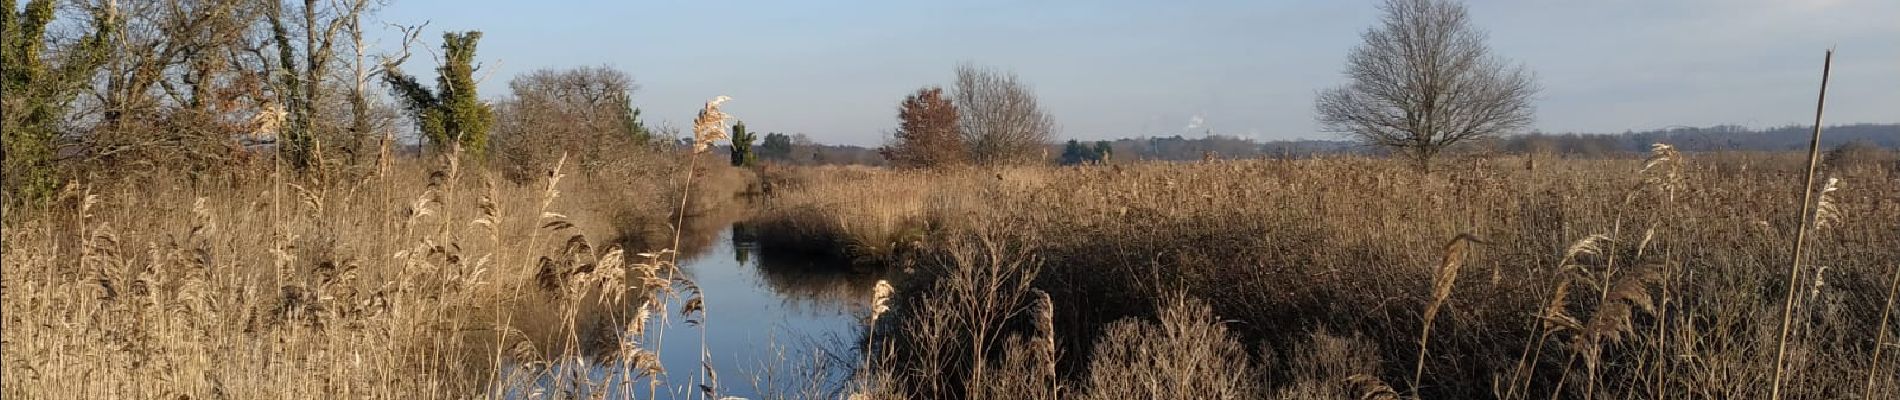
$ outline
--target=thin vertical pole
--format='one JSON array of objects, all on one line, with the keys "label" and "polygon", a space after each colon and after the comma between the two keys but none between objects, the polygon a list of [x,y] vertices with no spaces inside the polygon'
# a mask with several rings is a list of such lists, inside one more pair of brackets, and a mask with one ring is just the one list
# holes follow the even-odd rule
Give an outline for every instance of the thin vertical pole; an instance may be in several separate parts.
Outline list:
[{"label": "thin vertical pole", "polygon": [[1803,257],[1810,216],[1813,207],[1812,200],[1816,166],[1819,157],[1818,148],[1822,129],[1821,125],[1832,55],[1834,51],[1830,48],[1826,53],[1820,91],[1818,98],[1811,140],[1800,214],[1786,288],[1787,294],[1784,304],[1784,313],[1779,336],[1775,372],[1771,394],[1771,400],[1780,400],[1781,386],[1784,379],[1785,361],[1789,333],[1791,328],[1797,279]]}]

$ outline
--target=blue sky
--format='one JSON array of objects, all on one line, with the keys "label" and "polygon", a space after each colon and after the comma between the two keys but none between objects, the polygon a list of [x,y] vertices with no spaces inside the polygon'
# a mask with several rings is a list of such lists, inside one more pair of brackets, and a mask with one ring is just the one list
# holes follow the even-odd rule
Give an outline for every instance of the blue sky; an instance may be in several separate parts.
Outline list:
[{"label": "blue sky", "polygon": [[[603,64],[629,72],[642,87],[634,96],[650,122],[680,126],[691,120],[700,103],[716,94],[733,97],[725,109],[756,130],[807,134],[824,143],[878,144],[895,124],[895,107],[903,96],[924,85],[948,85],[955,64],[966,61],[1012,70],[1033,87],[1060,127],[1059,138],[1096,139],[1209,131],[1264,140],[1337,137],[1317,130],[1311,101],[1316,90],[1340,85],[1343,59],[1377,17],[1376,0],[1201,1],[593,1],[395,0],[374,18],[403,25],[430,21],[425,46],[436,47],[442,30],[484,30],[478,56],[488,69],[481,89],[487,97],[506,96],[506,80],[525,70]],[[1828,111],[1828,123],[1900,122],[1900,0],[1478,0],[1467,2],[1476,23],[1490,34],[1493,52],[1535,70],[1542,86],[1535,129],[1554,132],[1616,132],[1675,126],[1734,124],[1760,128],[1810,122],[1822,51],[1838,46]],[[408,69],[428,72],[428,57],[418,56]]]}]

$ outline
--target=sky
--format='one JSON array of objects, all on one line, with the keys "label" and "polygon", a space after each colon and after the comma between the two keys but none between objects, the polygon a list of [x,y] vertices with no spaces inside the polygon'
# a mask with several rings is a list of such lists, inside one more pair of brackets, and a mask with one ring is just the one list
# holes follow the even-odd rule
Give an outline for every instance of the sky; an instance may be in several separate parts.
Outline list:
[{"label": "sky", "polygon": [[[1379,16],[1378,0],[1133,1],[748,1],[730,0],[670,1],[394,0],[372,18],[408,26],[429,21],[423,46],[436,48],[444,30],[481,30],[482,95],[501,99],[514,74],[545,68],[603,65],[629,72],[640,86],[633,99],[649,123],[685,127],[705,100],[722,94],[733,98],[724,108],[755,131],[805,133],[820,142],[876,146],[896,125],[896,106],[904,96],[925,85],[950,85],[955,65],[966,62],[1012,71],[1033,88],[1058,125],[1057,138],[1091,140],[1143,136],[1221,134],[1261,140],[1338,139],[1339,135],[1318,130],[1312,103],[1316,91],[1344,84],[1344,59]],[[1534,71],[1541,86],[1533,129],[1546,132],[1619,132],[1680,126],[1739,125],[1759,128],[1811,123],[1824,49],[1837,47],[1828,97],[1827,124],[1900,122],[1900,0],[1473,0],[1467,2],[1474,24],[1488,33],[1493,53]],[[405,69],[427,74],[433,63],[419,54]],[[381,43],[393,49],[393,28]]]}]

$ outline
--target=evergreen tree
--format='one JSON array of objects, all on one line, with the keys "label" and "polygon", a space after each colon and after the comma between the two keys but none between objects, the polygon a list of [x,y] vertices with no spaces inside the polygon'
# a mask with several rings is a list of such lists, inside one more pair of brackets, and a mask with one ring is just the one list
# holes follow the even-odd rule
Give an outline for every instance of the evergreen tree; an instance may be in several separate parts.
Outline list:
[{"label": "evergreen tree", "polygon": [[620,118],[623,131],[636,143],[647,144],[652,142],[652,135],[640,119],[641,110],[633,106],[630,96],[623,93],[615,97],[615,101],[619,104]]},{"label": "evergreen tree", "polygon": [[760,155],[768,159],[783,161],[791,160],[794,145],[790,136],[782,133],[773,132],[764,137],[759,150]]},{"label": "evergreen tree", "polygon": [[[92,32],[62,51],[49,51],[45,34],[49,25],[55,20],[55,2],[51,0],[30,0],[22,10],[14,0],[0,0],[0,74],[0,139],[4,144],[4,187],[14,199],[30,201],[45,198],[57,185],[53,163],[59,124],[66,115],[68,105],[79,92],[87,87],[94,74],[107,58],[111,35],[118,22],[111,4],[92,10]],[[54,64],[45,53],[59,54],[60,61]]]},{"label": "evergreen tree", "polygon": [[1065,145],[1059,162],[1063,165],[1075,165],[1084,163],[1091,158],[1092,151],[1075,140],[1068,140]]},{"label": "evergreen tree", "polygon": [[1074,165],[1094,163],[1106,163],[1109,159],[1112,150],[1109,141],[1098,141],[1091,145],[1086,145],[1076,140],[1069,140],[1065,145],[1059,162],[1064,165]]},{"label": "evergreen tree", "polygon": [[432,92],[414,77],[401,73],[397,65],[386,65],[385,79],[417,122],[419,131],[440,151],[448,149],[452,143],[459,143],[469,153],[480,157],[486,150],[488,131],[494,120],[492,108],[478,99],[473,73],[476,68],[473,64],[474,55],[481,33],[476,31],[462,32],[448,32],[444,34],[444,64],[439,67],[436,91]]},{"label": "evergreen tree", "polygon": [[757,135],[748,131],[742,121],[735,124],[732,128],[731,143],[731,162],[733,166],[748,167],[752,166],[756,164],[756,157],[752,149],[752,142],[757,139]]}]

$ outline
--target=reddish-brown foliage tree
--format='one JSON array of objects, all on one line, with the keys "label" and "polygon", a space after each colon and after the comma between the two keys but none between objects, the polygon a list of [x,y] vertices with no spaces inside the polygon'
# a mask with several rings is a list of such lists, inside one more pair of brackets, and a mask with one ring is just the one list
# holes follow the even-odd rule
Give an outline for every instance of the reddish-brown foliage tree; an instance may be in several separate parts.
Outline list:
[{"label": "reddish-brown foliage tree", "polygon": [[958,164],[967,160],[966,147],[960,134],[958,110],[951,100],[945,97],[941,88],[932,86],[923,88],[905,98],[899,108],[900,124],[891,141],[879,151],[895,166],[918,168],[934,168]]}]

